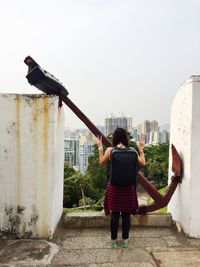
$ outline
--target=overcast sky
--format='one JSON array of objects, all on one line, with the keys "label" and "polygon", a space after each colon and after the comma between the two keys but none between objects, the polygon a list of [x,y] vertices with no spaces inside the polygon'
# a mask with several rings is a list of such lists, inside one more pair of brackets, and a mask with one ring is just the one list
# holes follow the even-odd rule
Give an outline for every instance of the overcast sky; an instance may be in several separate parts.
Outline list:
[{"label": "overcast sky", "polygon": [[[200,0],[50,0],[0,0],[0,92],[26,93],[39,92],[28,84],[26,78],[27,68],[23,61],[26,56],[30,55],[44,68],[56,76],[65,86],[68,90],[70,99],[96,124],[104,125],[104,117],[108,114],[121,112],[133,117],[133,124],[136,125],[146,119],[152,120],[157,119],[161,125],[170,122],[170,106],[181,83],[191,75],[200,74]],[[66,122],[69,127],[77,128],[84,126],[66,107]]]}]

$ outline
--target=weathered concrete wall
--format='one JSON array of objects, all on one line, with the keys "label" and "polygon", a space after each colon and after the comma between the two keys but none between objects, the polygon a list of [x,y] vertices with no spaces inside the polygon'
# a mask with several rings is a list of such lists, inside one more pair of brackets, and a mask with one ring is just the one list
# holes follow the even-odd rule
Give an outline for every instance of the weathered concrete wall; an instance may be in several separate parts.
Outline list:
[{"label": "weathered concrete wall", "polygon": [[62,108],[58,107],[58,96],[48,96],[43,94],[35,95],[0,94],[0,158],[0,236],[10,236],[22,238],[51,238],[55,228],[62,214],[63,201],[63,174],[64,152],[64,114]]},{"label": "weathered concrete wall", "polygon": [[[200,123],[200,76],[192,76],[183,83],[176,96],[171,109],[171,119],[170,142],[174,144],[182,159],[184,170],[182,183],[178,187],[169,204],[169,211],[171,212],[173,219],[179,223],[183,229],[185,233],[192,237],[200,237],[200,214],[199,210],[200,196]],[[171,166],[169,166],[170,170]]]}]

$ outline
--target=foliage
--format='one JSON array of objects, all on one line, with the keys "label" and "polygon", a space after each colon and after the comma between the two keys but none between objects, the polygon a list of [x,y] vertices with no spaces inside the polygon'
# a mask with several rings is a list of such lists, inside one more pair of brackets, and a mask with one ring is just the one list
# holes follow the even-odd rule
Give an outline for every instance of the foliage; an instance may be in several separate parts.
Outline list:
[{"label": "foliage", "polygon": [[95,201],[92,199],[88,197],[83,198],[85,199],[81,198],[79,201],[79,207],[81,207],[85,205],[88,206],[86,205],[90,205],[90,206],[95,204]]},{"label": "foliage", "polygon": [[153,180],[155,184],[156,187],[159,188],[163,187],[167,185],[168,177],[168,166],[169,148],[169,144],[167,143],[161,143],[163,144],[145,146],[144,150],[146,161],[146,165],[140,168],[140,169],[149,180]]},{"label": "foliage", "polygon": [[66,162],[65,161],[64,168],[64,193],[63,206],[66,207],[73,207],[74,204],[78,204],[78,202],[81,196],[81,193],[79,184],[77,183],[77,179],[79,176],[79,174]]},{"label": "foliage", "polygon": [[64,178],[66,178],[70,177],[77,172],[76,171],[70,164],[69,166],[69,164],[66,160],[64,163]]},{"label": "foliage", "polygon": [[108,182],[108,164],[101,165],[99,164],[98,149],[97,145],[95,143],[93,150],[93,155],[90,156],[88,160],[89,163],[86,175],[87,175],[93,189],[95,190],[96,194],[95,198],[97,202],[98,200],[98,199],[102,197],[105,190],[106,186]]},{"label": "foliage", "polygon": [[65,161],[64,168],[64,195],[63,206],[66,207],[72,207],[79,204],[79,201],[82,197],[81,186],[83,190],[85,195],[86,196],[94,198],[95,194],[94,190],[92,189],[91,185],[88,180],[88,177],[83,175],[79,172],[77,171],[66,162]]},{"label": "foliage", "polygon": [[[69,208],[83,204],[82,201],[83,195],[87,203],[88,202],[93,203],[98,206],[97,208],[101,209],[103,201],[105,189],[107,184],[109,180],[108,175],[108,170],[109,164],[99,165],[98,148],[96,143],[93,148],[93,155],[89,156],[88,163],[89,161],[87,172],[83,175],[78,171],[77,171],[66,162],[64,166],[64,207]],[[149,145],[144,147],[144,151],[146,159],[146,165],[139,168],[149,180],[153,180],[157,188],[163,187],[167,185],[168,175],[168,162],[169,146],[168,142],[163,144],[153,145]],[[137,144],[131,140],[131,136],[128,132],[129,140],[129,146],[134,147],[138,151]],[[112,140],[112,134],[107,138]],[[104,146],[104,151],[106,149]]]}]

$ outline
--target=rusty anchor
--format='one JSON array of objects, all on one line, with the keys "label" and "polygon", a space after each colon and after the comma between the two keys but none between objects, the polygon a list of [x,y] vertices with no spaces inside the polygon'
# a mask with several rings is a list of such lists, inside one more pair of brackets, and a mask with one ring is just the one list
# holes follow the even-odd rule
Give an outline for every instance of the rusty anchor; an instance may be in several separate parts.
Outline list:
[{"label": "rusty anchor", "polygon": [[[59,106],[61,106],[63,101],[76,115],[88,128],[95,136],[102,136],[102,140],[103,144],[107,147],[112,146],[111,143],[89,119],[68,97],[68,93],[67,89],[63,86],[61,82],[50,73],[40,67],[38,63],[33,59],[29,55],[24,61],[28,68],[28,73],[26,77],[29,83],[47,94],[54,94],[59,96]],[[144,214],[148,212],[152,212],[166,206],[169,202],[178,185],[181,181],[182,173],[182,162],[180,157],[174,145],[172,143],[171,147],[172,157],[172,170],[174,174],[172,175],[170,184],[168,186],[166,192],[162,195],[140,172],[138,175],[138,182],[152,198],[153,198],[154,202],[147,205],[140,205],[139,207],[138,214]]]}]

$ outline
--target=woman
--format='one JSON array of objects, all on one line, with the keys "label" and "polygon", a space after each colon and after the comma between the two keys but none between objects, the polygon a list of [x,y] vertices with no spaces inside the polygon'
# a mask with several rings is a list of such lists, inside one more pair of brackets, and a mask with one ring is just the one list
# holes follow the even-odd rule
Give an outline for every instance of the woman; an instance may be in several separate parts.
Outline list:
[{"label": "woman", "polygon": [[[130,224],[130,215],[135,213],[138,208],[138,203],[136,191],[136,187],[134,185],[130,186],[122,187],[118,187],[114,186],[109,183],[106,190],[104,205],[105,214],[107,215],[111,212],[111,221],[110,225],[111,229],[111,247],[117,247],[117,238],[120,212],[122,217],[122,240],[123,238],[122,247],[128,247],[128,243]],[[114,147],[123,148],[128,147],[128,138],[126,130],[122,128],[118,128],[113,132],[112,145]],[[102,137],[97,137],[97,144],[99,152],[99,163],[102,164],[110,160],[111,153],[112,147],[106,149],[105,153],[103,153]],[[139,144],[139,148],[138,163],[141,165],[145,165],[145,157],[143,152],[144,144],[144,138],[141,138]]]}]

